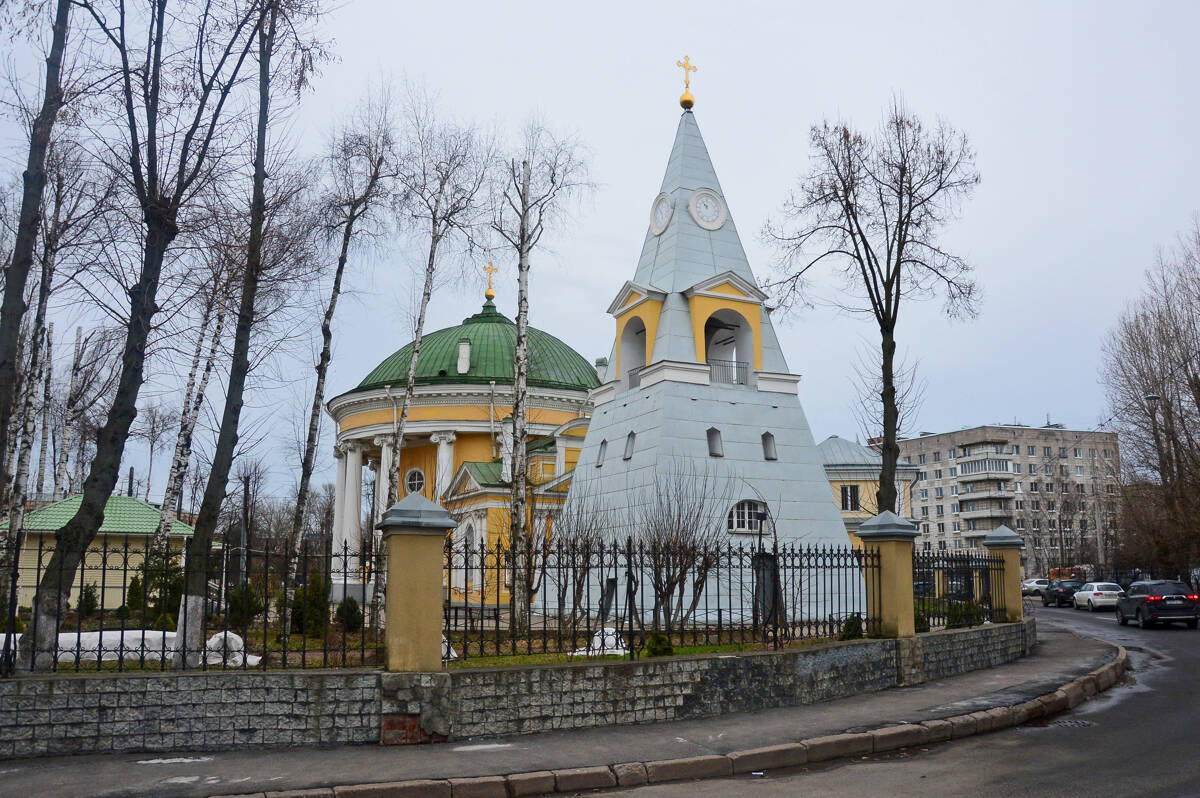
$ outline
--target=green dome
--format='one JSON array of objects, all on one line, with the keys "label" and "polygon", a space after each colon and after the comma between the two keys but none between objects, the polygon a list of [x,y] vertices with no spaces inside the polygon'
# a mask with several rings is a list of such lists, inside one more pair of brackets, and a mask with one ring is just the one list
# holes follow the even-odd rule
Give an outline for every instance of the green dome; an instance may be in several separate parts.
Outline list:
[{"label": "green dome", "polygon": [[[436,331],[423,336],[416,371],[416,385],[449,384],[512,384],[516,333],[514,322],[498,312],[490,299],[478,313],[464,320],[461,325]],[[528,330],[529,364],[528,384],[532,387],[585,391],[600,385],[595,370],[585,358],[555,337],[530,326]],[[413,344],[410,343],[387,358],[368,374],[355,390],[375,389],[389,385],[402,387],[406,380]],[[466,374],[458,374],[457,367],[460,340],[470,341],[470,368]]]}]

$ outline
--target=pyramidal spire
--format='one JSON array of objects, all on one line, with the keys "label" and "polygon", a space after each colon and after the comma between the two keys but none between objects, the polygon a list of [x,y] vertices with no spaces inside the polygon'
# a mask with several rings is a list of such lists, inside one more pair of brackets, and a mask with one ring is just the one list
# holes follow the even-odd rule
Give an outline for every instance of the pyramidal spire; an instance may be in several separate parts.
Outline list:
[{"label": "pyramidal spire", "polygon": [[694,113],[685,110],[681,116],[658,197],[653,201],[649,226],[633,282],[669,293],[682,291],[713,276],[730,271],[756,284]]}]

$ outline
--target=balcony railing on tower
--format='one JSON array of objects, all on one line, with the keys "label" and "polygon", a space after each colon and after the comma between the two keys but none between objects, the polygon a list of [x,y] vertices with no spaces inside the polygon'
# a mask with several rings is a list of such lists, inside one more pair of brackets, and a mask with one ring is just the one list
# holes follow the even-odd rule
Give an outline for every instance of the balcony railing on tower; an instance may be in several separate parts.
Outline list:
[{"label": "balcony railing on tower", "polygon": [[710,381],[716,383],[736,384],[743,385],[748,384],[748,363],[744,361],[730,360],[710,359],[706,361],[710,368]]}]

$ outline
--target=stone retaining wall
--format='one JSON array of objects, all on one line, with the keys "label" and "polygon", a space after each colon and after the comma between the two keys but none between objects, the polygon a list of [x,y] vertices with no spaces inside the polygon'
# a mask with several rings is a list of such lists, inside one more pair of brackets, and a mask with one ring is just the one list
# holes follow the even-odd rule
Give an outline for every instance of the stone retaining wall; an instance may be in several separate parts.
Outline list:
[{"label": "stone retaining wall", "polygon": [[951,675],[1010,661],[1028,653],[1035,640],[1033,619],[1024,622],[925,634],[909,640],[870,640],[823,644],[794,650],[521,668],[455,669],[439,673],[393,674],[362,670],[272,672],[238,671],[174,674],[115,674],[24,676],[0,682],[0,758],[53,754],[131,751],[169,752],[279,746],[372,743],[399,744],[527,733],[557,729],[697,718],[732,712],[817,702]]}]

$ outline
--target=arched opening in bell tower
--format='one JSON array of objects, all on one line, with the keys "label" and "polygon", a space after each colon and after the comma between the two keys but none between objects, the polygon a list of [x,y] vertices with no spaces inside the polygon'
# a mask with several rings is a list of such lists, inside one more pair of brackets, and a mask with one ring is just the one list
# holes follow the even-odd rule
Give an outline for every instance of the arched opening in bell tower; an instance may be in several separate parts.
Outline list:
[{"label": "arched opening in bell tower", "polygon": [[635,316],[629,319],[624,326],[621,334],[620,345],[620,361],[621,377],[625,388],[636,388],[640,385],[639,373],[646,366],[647,334],[646,326],[641,318]]},{"label": "arched opening in bell tower", "polygon": [[712,382],[736,384],[748,384],[749,367],[753,359],[753,332],[747,320],[735,310],[724,308],[714,312],[706,321],[704,326],[705,346],[705,359],[710,368],[710,378]]}]

